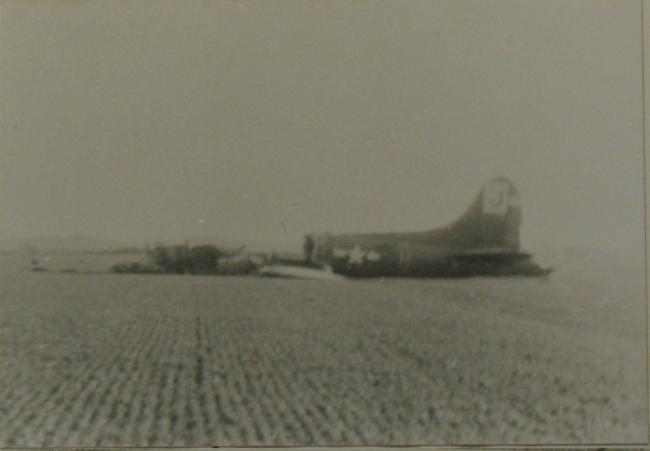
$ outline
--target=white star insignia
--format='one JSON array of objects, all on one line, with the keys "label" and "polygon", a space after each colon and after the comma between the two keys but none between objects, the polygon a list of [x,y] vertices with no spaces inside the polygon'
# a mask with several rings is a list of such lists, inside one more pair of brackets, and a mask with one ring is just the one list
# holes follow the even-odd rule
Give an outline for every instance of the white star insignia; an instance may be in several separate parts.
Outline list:
[{"label": "white star insignia", "polygon": [[349,264],[361,264],[364,262],[366,254],[359,246],[360,245],[356,245],[352,250],[349,255]]},{"label": "white star insignia", "polygon": [[370,261],[375,262],[379,261],[381,257],[380,253],[373,251],[369,251],[367,252],[361,249],[361,247],[357,244],[351,249],[340,248],[338,247],[334,248],[332,254],[334,258],[348,259],[348,265],[357,264],[361,265],[366,262]]}]

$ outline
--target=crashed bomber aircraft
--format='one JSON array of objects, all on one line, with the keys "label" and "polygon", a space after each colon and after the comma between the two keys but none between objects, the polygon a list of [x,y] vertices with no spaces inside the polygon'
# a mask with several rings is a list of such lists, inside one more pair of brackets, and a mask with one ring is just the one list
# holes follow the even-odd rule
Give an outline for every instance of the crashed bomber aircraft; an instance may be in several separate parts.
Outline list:
[{"label": "crashed bomber aircraft", "polygon": [[337,274],[354,277],[374,277],[389,276],[412,277],[457,277],[481,275],[522,275],[537,276],[549,274],[552,269],[542,268],[531,260],[531,255],[520,251],[520,239],[519,232],[522,216],[518,193],[512,182],[505,178],[495,178],[484,184],[478,196],[468,210],[456,221],[444,227],[424,232],[403,233],[351,234],[334,235],[328,234],[307,234],[304,243],[305,264],[310,267],[328,269]]}]

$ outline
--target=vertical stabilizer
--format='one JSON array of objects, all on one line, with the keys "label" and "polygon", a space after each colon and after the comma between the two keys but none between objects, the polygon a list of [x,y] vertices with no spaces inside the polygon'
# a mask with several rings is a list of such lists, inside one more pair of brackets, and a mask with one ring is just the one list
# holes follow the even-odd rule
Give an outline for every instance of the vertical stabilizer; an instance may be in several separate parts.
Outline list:
[{"label": "vertical stabilizer", "polygon": [[519,250],[520,244],[519,230],[522,216],[519,195],[513,183],[508,179],[500,177],[489,180],[483,185],[478,195],[468,210],[456,221],[448,226],[444,234],[450,245],[481,248],[504,247],[515,252]]}]

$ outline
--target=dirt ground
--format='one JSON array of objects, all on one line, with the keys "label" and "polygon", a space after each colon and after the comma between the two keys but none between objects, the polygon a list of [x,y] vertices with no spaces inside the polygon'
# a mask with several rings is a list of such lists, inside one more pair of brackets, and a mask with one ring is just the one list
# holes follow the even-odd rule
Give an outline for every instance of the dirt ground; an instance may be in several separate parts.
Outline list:
[{"label": "dirt ground", "polygon": [[0,446],[110,446],[317,445],[646,443],[648,418],[645,305],[640,274],[623,266],[558,272],[549,279],[518,279],[307,281],[239,277],[34,273],[4,258],[0,278]]}]

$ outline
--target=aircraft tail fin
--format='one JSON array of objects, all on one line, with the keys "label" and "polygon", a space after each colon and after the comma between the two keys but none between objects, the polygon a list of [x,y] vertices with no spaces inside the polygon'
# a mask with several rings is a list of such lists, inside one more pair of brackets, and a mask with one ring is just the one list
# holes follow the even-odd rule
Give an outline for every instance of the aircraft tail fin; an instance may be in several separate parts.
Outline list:
[{"label": "aircraft tail fin", "polygon": [[515,252],[519,250],[520,244],[520,236],[519,231],[522,217],[520,201],[517,190],[511,181],[501,176],[490,180],[483,185],[478,195],[468,210],[458,220],[447,226],[444,234],[448,243],[455,246],[485,248],[505,248]]}]

